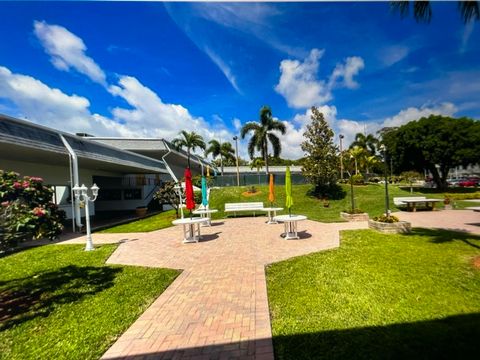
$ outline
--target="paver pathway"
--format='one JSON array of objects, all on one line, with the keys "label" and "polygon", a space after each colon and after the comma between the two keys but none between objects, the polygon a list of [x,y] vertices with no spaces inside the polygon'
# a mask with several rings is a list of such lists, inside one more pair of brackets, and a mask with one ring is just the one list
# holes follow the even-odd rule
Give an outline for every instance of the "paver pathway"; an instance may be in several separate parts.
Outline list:
[{"label": "paver pathway", "polygon": [[[183,269],[182,273],[117,341],[104,355],[105,359],[273,359],[273,352],[264,265],[292,257],[327,249],[339,247],[339,230],[367,228],[367,222],[328,224],[310,221],[299,222],[301,240],[285,240],[280,237],[284,225],[266,225],[264,217],[251,218],[240,218],[215,221],[214,226],[202,228],[203,241],[192,244],[182,244],[182,227],[173,227],[149,233],[127,234],[116,234],[123,242],[109,259],[107,263]],[[94,242],[110,242],[115,240],[115,234],[94,234]],[[82,239],[68,241],[75,242]]]},{"label": "paver pathway", "polygon": [[480,213],[469,210],[443,210],[441,211],[430,211],[408,212],[397,212],[393,214],[399,217],[399,219],[411,222],[412,227],[432,228],[457,231],[468,232],[475,234],[480,234]]}]

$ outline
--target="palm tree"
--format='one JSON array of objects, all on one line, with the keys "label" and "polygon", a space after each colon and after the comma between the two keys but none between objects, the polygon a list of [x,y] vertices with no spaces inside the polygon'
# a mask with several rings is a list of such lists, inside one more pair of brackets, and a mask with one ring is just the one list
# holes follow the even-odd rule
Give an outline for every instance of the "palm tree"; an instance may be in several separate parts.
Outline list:
[{"label": "palm tree", "polygon": [[202,136],[194,132],[189,132],[182,130],[179,134],[180,137],[173,139],[172,143],[177,150],[184,148],[186,148],[187,154],[188,164],[189,169],[190,167],[190,159],[191,151],[195,151],[197,147],[205,150],[206,145]]},{"label": "palm tree", "polygon": [[256,158],[254,159],[253,159],[250,165],[251,170],[252,169],[256,168],[257,170],[257,174],[259,173],[261,169],[265,164],[264,160],[260,158]]},{"label": "palm tree", "polygon": [[355,137],[355,139],[352,143],[350,147],[359,146],[371,155],[375,155],[377,152],[377,148],[379,145],[379,141],[374,135],[370,134],[366,135],[362,133],[357,133]]},{"label": "palm tree", "polygon": [[[417,22],[430,22],[432,15],[431,1],[417,0],[412,1],[390,1],[391,7],[394,11],[398,11],[402,17],[407,16],[409,11],[410,5],[413,1],[413,16]],[[480,20],[480,11],[479,2],[477,1],[467,0],[469,1],[459,1],[458,6],[461,16],[462,20],[466,23],[477,20],[476,21]]]},{"label": "palm tree", "polygon": [[363,158],[365,154],[365,150],[362,148],[358,146],[353,146],[349,151],[350,155],[353,157],[355,165],[355,174],[356,176],[359,172],[358,171],[358,162]]},{"label": "palm tree", "polygon": [[268,142],[272,145],[274,157],[278,157],[281,152],[281,145],[280,140],[274,132],[280,132],[283,136],[286,132],[286,127],[282,122],[273,119],[271,109],[269,106],[263,106],[260,110],[260,122],[248,122],[241,128],[241,139],[245,138],[246,134],[252,132],[253,134],[248,144],[248,152],[251,159],[255,158],[254,157],[255,150],[260,151],[262,157],[265,161],[266,171],[268,175]]},{"label": "palm tree", "polygon": [[220,156],[221,171],[222,177],[224,172],[223,164],[224,158],[227,162],[231,160],[235,161],[235,155],[234,157],[235,152],[233,148],[231,143],[229,142],[220,143],[219,141],[212,139],[214,140],[209,141],[209,146],[206,150],[205,154],[207,157],[210,153],[214,159]]}]

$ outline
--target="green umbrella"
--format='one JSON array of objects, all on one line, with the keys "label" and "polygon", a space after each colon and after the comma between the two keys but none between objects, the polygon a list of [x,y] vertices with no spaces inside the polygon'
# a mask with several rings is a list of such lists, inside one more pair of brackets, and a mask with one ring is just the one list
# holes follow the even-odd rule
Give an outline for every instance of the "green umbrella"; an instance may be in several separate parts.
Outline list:
[{"label": "green umbrella", "polygon": [[285,182],[286,200],[286,204],[285,204],[289,211],[290,216],[291,214],[291,208],[293,204],[292,191],[291,178],[290,167],[288,166],[286,167]]}]

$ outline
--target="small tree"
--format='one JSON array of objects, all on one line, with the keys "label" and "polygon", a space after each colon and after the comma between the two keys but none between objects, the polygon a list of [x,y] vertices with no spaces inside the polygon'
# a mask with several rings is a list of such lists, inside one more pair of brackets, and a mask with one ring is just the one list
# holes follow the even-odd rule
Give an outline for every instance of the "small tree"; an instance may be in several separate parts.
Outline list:
[{"label": "small tree", "polygon": [[52,202],[53,194],[53,190],[43,184],[43,179],[36,177],[27,177],[20,178],[19,174],[14,172],[5,172],[0,169],[0,251],[4,251],[13,247],[20,241],[43,238],[54,239],[62,232],[65,218],[65,214],[56,204]]},{"label": "small tree", "polygon": [[[154,195],[154,199],[158,201],[161,204],[167,204],[173,207],[176,213],[177,219],[179,215],[180,203],[180,197],[174,181],[168,181],[163,183],[161,187]],[[183,189],[179,190],[183,193]]]},{"label": "small tree", "polygon": [[406,180],[410,185],[410,193],[413,193],[413,183],[416,181],[423,179],[424,177],[423,175],[416,171],[406,171],[401,173],[400,177]]},{"label": "small tree", "polygon": [[337,147],[333,144],[334,133],[325,120],[323,115],[316,107],[312,107],[311,124],[307,125],[307,130],[303,135],[305,140],[301,145],[302,150],[305,152],[306,156],[303,162],[302,171],[303,175],[315,186],[315,195],[324,197],[326,196],[333,198],[338,197],[338,185],[336,185],[337,173],[339,166],[339,158],[337,154]]}]

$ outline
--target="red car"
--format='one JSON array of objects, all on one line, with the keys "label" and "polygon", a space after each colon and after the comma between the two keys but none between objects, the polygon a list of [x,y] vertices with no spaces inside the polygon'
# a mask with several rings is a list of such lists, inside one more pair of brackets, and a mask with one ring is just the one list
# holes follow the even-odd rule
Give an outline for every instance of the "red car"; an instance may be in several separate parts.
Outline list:
[{"label": "red car", "polygon": [[458,185],[458,186],[465,187],[471,187],[478,186],[480,179],[476,178],[471,178],[459,182]]}]

